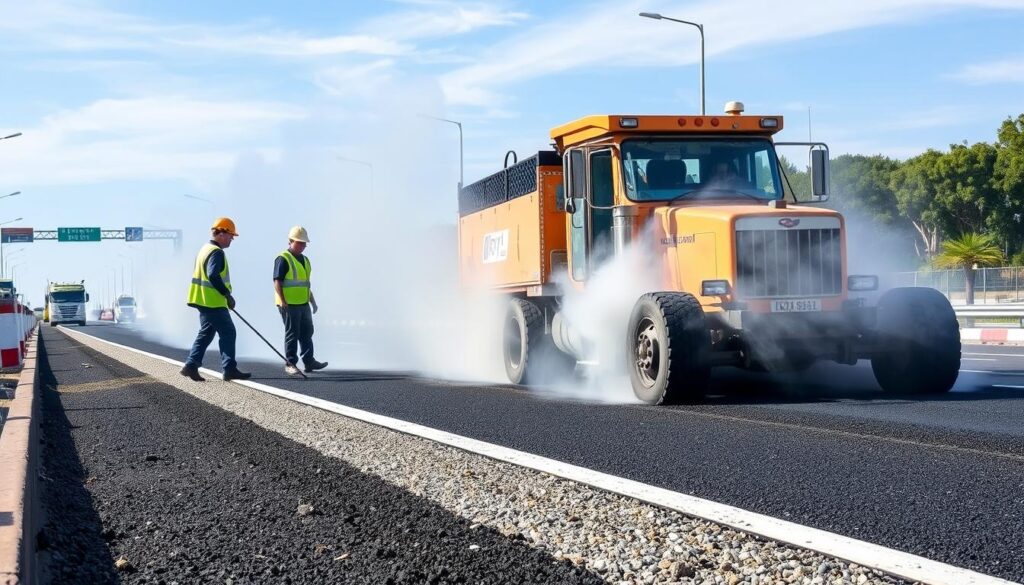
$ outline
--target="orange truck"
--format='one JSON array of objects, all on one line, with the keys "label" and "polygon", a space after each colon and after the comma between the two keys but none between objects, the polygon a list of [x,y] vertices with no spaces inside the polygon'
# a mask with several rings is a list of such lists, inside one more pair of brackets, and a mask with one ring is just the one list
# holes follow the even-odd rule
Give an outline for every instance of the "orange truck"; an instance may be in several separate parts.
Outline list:
[{"label": "orange truck", "polygon": [[[729,102],[724,116],[594,115],[552,129],[554,151],[542,151],[504,169],[459,190],[459,275],[464,288],[490,291],[507,297],[502,344],[506,373],[513,384],[540,383],[551,371],[601,359],[624,359],[635,395],[649,405],[697,399],[707,391],[712,367],[735,366],[762,371],[801,370],[822,359],[850,365],[868,358],[880,387],[892,393],[937,393],[949,391],[958,377],[961,353],[958,323],[948,300],[934,289],[894,287],[869,304],[864,293],[879,289],[878,276],[848,274],[845,219],[837,211],[805,205],[828,199],[829,148],[821,143],[775,142],[773,136],[783,128],[783,117],[746,115],[740,102]],[[594,345],[565,316],[566,288],[586,290],[594,273],[617,257],[637,248],[647,255],[658,286],[636,299],[621,336],[623,347],[618,356],[594,356]],[[812,194],[799,203],[776,153],[777,145],[808,148]]]}]

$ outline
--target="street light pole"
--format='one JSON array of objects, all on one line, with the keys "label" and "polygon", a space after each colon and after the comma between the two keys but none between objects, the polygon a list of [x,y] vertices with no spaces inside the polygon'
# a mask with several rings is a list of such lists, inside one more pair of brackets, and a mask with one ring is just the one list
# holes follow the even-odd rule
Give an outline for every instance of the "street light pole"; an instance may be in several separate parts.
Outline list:
[{"label": "street light pole", "polygon": [[640,12],[639,16],[656,20],[666,20],[678,23],[686,24],[697,28],[700,34],[700,83],[701,105],[701,116],[706,115],[705,90],[705,43],[704,28],[702,24],[669,17],[656,13]]},{"label": "street light pole", "polygon": [[425,118],[448,123],[453,124],[458,127],[459,135],[459,145],[460,167],[459,187],[460,191],[464,184],[464,158],[463,135],[463,127],[460,121],[424,114],[420,114],[420,116]]},{"label": "street light pole", "polygon": [[374,168],[372,164],[368,162],[360,160],[349,158],[342,156],[338,155],[337,159],[348,162],[361,165],[367,167],[370,173],[370,193],[372,199],[374,196]]},{"label": "street light pole", "polygon": [[[2,238],[0,238],[0,275],[5,276],[3,257]],[[1,226],[20,221],[24,218],[19,217],[15,219],[0,223],[0,227]]]},{"label": "street light pole", "polygon": [[215,202],[209,199],[188,194],[183,194],[184,197],[195,200],[204,202],[214,207]]},{"label": "street light pole", "polygon": [[20,192],[22,191],[16,191],[6,195],[0,196],[0,199],[16,196],[22,193]]},{"label": "street light pole", "polygon": [[0,137],[0,140],[3,140],[15,138],[20,136],[22,135],[21,131],[16,133],[12,134],[2,137]]}]

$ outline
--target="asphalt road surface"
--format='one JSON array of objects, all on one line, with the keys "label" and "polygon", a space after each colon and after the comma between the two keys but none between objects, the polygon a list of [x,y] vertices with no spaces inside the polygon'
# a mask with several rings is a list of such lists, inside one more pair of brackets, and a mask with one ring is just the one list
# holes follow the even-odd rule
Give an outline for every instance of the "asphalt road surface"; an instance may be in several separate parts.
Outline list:
[{"label": "asphalt road surface", "polygon": [[[846,535],[1011,580],[1024,581],[1024,399],[1024,348],[965,345],[961,378],[948,395],[920,397],[885,394],[877,388],[867,363],[852,367],[822,364],[801,375],[762,375],[727,368],[716,373],[710,397],[699,404],[665,407],[600,404],[544,398],[528,390],[509,386],[456,384],[399,373],[327,370],[306,381],[286,377],[277,363],[244,364],[254,370],[256,381],[350,406],[467,436]],[[84,333],[183,361],[186,351],[147,341],[131,328],[103,324],[80,328]]]}]

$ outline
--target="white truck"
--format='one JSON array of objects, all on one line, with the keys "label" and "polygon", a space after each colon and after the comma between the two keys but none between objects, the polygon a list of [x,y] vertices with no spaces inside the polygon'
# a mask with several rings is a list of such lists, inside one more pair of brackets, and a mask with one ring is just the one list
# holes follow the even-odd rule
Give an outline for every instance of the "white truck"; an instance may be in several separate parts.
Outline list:
[{"label": "white truck", "polygon": [[137,307],[135,298],[129,295],[122,295],[117,298],[114,309],[115,313],[115,321],[118,323],[132,323],[136,321],[137,315]]},{"label": "white truck", "polygon": [[49,321],[51,327],[62,323],[71,324],[86,325],[86,303],[90,299],[83,282],[79,283],[52,283],[48,285],[46,298]]}]

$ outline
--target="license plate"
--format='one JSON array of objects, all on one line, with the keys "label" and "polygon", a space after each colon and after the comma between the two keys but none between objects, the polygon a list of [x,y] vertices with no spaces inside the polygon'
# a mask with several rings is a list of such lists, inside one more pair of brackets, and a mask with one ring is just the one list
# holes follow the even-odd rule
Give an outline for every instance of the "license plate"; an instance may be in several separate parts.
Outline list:
[{"label": "license plate", "polygon": [[785,300],[776,300],[772,301],[772,312],[821,312],[821,306],[820,299],[787,299]]}]

